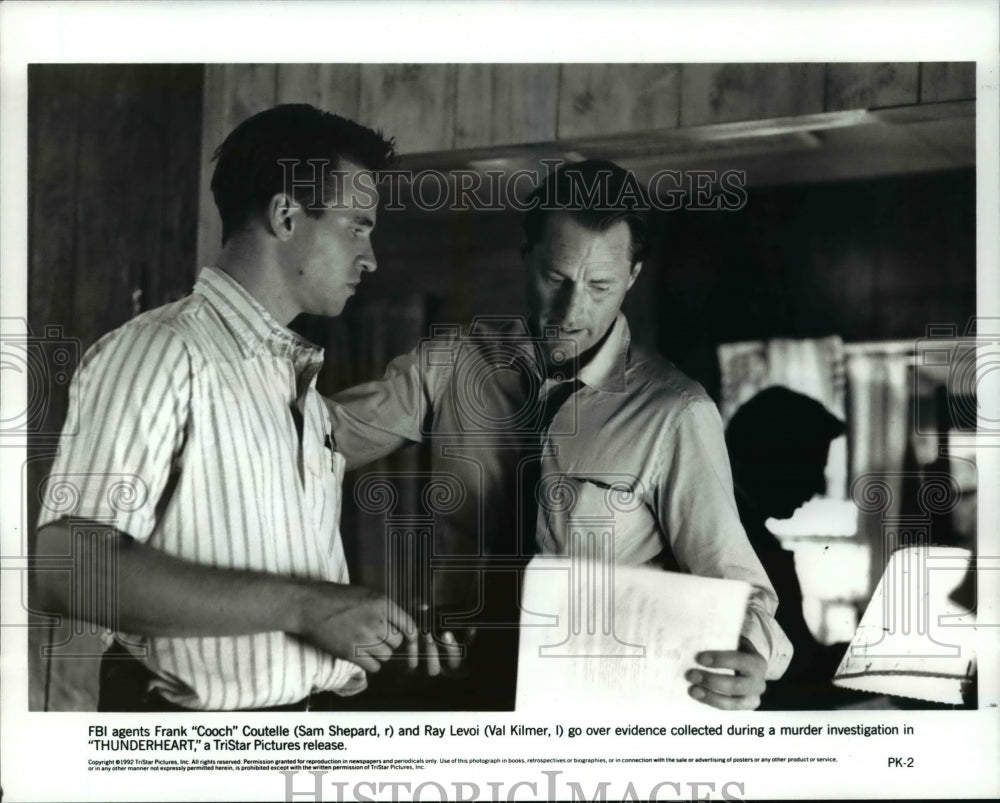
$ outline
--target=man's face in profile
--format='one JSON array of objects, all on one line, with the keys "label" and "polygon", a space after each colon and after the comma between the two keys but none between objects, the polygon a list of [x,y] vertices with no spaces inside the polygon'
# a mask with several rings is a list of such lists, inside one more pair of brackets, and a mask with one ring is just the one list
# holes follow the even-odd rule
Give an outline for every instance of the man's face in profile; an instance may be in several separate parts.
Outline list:
[{"label": "man's face in profile", "polygon": [[829,451],[829,441],[821,444],[801,444],[782,457],[775,456],[775,462],[769,471],[764,467],[765,480],[768,486],[766,492],[765,513],[770,517],[778,519],[792,518],[796,510],[815,496],[826,492],[825,469]]},{"label": "man's face in profile", "polygon": [[528,305],[532,323],[540,334],[549,326],[557,329],[557,339],[575,341],[577,355],[582,355],[601,340],[615,319],[626,293],[638,275],[641,264],[632,265],[631,233],[628,224],[622,219],[603,231],[593,231],[584,227],[569,214],[555,213],[546,222],[542,239],[525,251]]},{"label": "man's face in profile", "polygon": [[363,274],[377,269],[370,238],[376,222],[378,196],[374,191],[374,179],[370,172],[345,159],[334,178],[332,195],[320,217],[309,216],[301,208],[297,215],[295,233],[287,245],[284,260],[288,283],[299,307],[305,312],[333,317],[341,313],[347,301],[356,291]]}]

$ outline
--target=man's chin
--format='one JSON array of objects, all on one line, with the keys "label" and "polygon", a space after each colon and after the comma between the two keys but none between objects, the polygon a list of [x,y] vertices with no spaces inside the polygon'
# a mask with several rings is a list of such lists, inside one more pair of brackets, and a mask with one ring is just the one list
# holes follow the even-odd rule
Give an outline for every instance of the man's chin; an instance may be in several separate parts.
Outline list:
[{"label": "man's chin", "polygon": [[790,519],[794,516],[796,512],[801,506],[801,504],[792,505],[789,503],[773,510],[769,517],[779,520],[785,520]]},{"label": "man's chin", "polygon": [[349,299],[344,299],[341,301],[328,305],[322,314],[327,317],[334,318],[342,314]]}]

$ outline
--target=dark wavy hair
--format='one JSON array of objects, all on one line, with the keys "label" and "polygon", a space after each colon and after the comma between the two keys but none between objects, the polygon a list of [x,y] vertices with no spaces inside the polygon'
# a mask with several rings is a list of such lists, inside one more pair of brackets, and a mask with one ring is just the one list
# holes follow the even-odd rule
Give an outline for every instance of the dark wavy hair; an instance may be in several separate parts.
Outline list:
[{"label": "dark wavy hair", "polygon": [[308,104],[283,104],[251,116],[236,127],[216,150],[213,158],[216,163],[211,183],[211,190],[222,221],[222,239],[223,245],[255,215],[264,210],[274,195],[285,191],[285,167],[280,160],[295,160],[297,167],[291,193],[311,217],[322,216],[325,184],[320,170],[315,170],[315,182],[301,179],[303,175],[310,176],[308,161],[318,162],[325,172],[339,169],[344,159],[372,171],[384,170],[396,160],[394,140],[384,138],[381,131],[375,131],[346,118],[320,110]]}]

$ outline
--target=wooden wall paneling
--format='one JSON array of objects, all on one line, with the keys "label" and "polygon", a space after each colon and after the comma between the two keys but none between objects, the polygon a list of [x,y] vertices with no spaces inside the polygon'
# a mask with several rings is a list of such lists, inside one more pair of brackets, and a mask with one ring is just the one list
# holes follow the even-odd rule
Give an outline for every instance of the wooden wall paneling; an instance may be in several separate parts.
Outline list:
[{"label": "wooden wall paneling", "polygon": [[151,266],[159,267],[161,259],[162,182],[163,112],[156,102],[156,66],[97,65],[81,68],[81,101],[82,121],[79,152],[73,330],[87,345],[133,316],[133,294],[141,289]]},{"label": "wooden wall paneling", "polygon": [[351,119],[357,119],[360,101],[360,64],[324,64],[319,66],[319,78],[321,90],[318,107]]},{"label": "wooden wall paneling", "polygon": [[198,272],[196,257],[203,93],[204,69],[201,65],[170,65],[165,68],[164,81],[165,138],[163,144],[163,179],[161,183],[163,218],[161,256],[160,262],[147,278],[146,291],[143,307],[147,309],[181,298],[190,292]]},{"label": "wooden wall paneling", "polygon": [[[46,326],[60,326],[63,337],[71,337],[73,260],[76,207],[76,168],[78,135],[78,73],[75,65],[28,65],[29,264],[28,269],[28,323],[34,336],[44,336]],[[34,526],[39,514],[38,489],[51,468],[56,447],[32,438],[24,471],[24,530],[28,535],[29,554],[34,550]],[[49,680],[49,664],[42,659],[42,649],[48,645],[54,633],[50,628],[38,626],[28,629],[29,711],[45,710]],[[47,388],[47,406],[41,426],[45,434],[60,432],[68,402],[68,383],[51,382]],[[46,621],[31,619],[32,624],[43,625]]]},{"label": "wooden wall paneling", "polygon": [[459,149],[484,147],[494,144],[493,139],[492,122],[494,71],[496,65],[486,64],[465,63],[456,65],[456,102],[454,147]]},{"label": "wooden wall paneling", "polygon": [[386,136],[395,137],[398,151],[405,154],[452,149],[454,144],[455,98],[455,65],[439,64],[363,64],[361,68],[361,80],[358,119],[366,125],[381,129]]},{"label": "wooden wall paneling", "polygon": [[278,64],[276,103],[309,103],[321,109],[355,120],[358,114],[360,87],[360,66],[356,64]]},{"label": "wooden wall paneling", "polygon": [[680,66],[672,64],[568,64],[562,66],[560,74],[558,121],[557,135],[561,139],[584,137],[676,127],[679,123],[680,101]]},{"label": "wooden wall paneling", "polygon": [[896,63],[831,63],[827,65],[825,111],[874,108],[918,103],[918,80],[919,66],[917,62]]},{"label": "wooden wall paneling", "polygon": [[[77,157],[79,133],[79,73],[76,65],[30,65],[29,70],[29,227],[30,259],[28,273],[28,322],[36,336],[43,336],[47,325],[61,326],[65,336],[72,335],[72,291],[74,272],[74,240],[76,229]],[[49,410],[44,422],[45,432],[59,431],[66,408],[68,386],[56,385],[51,390]]]},{"label": "wooden wall paneling", "polygon": [[276,69],[276,103],[307,103],[319,107],[322,95],[322,88],[319,78],[320,64],[277,64]]},{"label": "wooden wall paneling", "polygon": [[226,101],[223,106],[225,123],[223,136],[239,123],[250,116],[273,106],[277,101],[277,64],[229,64],[221,65],[226,89]]},{"label": "wooden wall paneling", "polygon": [[[77,65],[77,117],[79,124],[73,215],[67,219],[76,221],[71,264],[72,334],[79,339],[83,350],[104,333],[126,321],[133,313],[133,292],[142,289],[147,273],[160,265],[163,172],[161,159],[164,131],[162,106],[156,88],[157,67],[141,65]],[[67,619],[47,633],[54,657],[40,660],[45,686],[45,707],[54,710],[86,710],[96,707],[101,643],[96,628],[78,629]],[[34,243],[38,243],[43,234],[35,231]]]},{"label": "wooden wall paneling", "polygon": [[824,87],[824,65],[813,63],[795,63],[791,64],[685,64],[681,66],[680,125],[686,126],[817,113],[823,111]]},{"label": "wooden wall paneling", "polygon": [[[30,157],[29,234],[29,319],[43,333],[45,324],[61,323],[83,350],[98,337],[130,318],[138,307],[148,308],[189,290],[193,275],[201,126],[202,68],[196,65],[47,65],[32,68],[29,74],[29,153]],[[44,660],[40,648],[63,643],[71,633],[68,621],[57,629],[29,630],[31,683],[29,693],[31,709],[92,710],[97,702],[97,666],[102,644],[93,629],[72,637],[71,650],[89,657]],[[28,529],[37,518],[37,488],[51,467],[52,448],[34,439],[27,467]],[[44,429],[58,432],[66,410],[65,387],[50,386],[50,419]]]},{"label": "wooden wall paneling", "polygon": [[221,226],[210,190],[211,177],[214,166],[212,155],[235,125],[253,114],[275,105],[277,94],[277,66],[273,64],[210,64],[205,67],[205,78],[201,156],[201,173],[199,199],[198,252],[198,266],[208,265],[215,261],[221,246]]},{"label": "wooden wall paneling", "polygon": [[212,157],[215,150],[224,138],[226,88],[225,75],[221,65],[205,65],[202,126],[199,168],[197,263],[199,267],[211,264],[215,260],[221,245],[221,223],[211,194],[210,185],[213,166]]},{"label": "wooden wall paneling", "polygon": [[976,87],[975,62],[925,62],[920,64],[920,87],[919,98],[921,103],[959,100],[976,98]]},{"label": "wooden wall paneling", "polygon": [[494,66],[494,84],[491,128],[493,144],[510,144],[554,141],[556,137],[559,89],[559,64],[504,64]]}]

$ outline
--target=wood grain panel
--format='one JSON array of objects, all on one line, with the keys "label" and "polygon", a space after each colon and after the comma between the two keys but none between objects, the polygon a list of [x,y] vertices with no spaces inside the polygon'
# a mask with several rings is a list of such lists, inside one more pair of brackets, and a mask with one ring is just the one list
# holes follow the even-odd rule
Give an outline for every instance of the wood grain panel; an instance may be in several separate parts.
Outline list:
[{"label": "wood grain panel", "polygon": [[827,65],[826,111],[851,109],[883,107],[916,103],[918,98],[918,63],[914,62],[861,64],[851,63],[832,63]]},{"label": "wood grain panel", "polygon": [[[72,320],[72,287],[76,207],[77,175],[76,170],[79,129],[79,75],[76,67],[68,65],[29,65],[29,226],[30,260],[28,278],[29,323],[35,333],[41,334],[48,325],[62,326],[68,335]],[[65,409],[65,388],[61,408]]]},{"label": "wood grain panel", "polygon": [[199,172],[197,261],[198,267],[213,264],[221,246],[221,223],[210,189],[214,152],[225,136],[226,115],[225,110],[226,96],[226,75],[221,65],[207,65],[205,69],[202,122],[202,136],[200,153]]},{"label": "wood grain panel", "polygon": [[221,247],[221,224],[210,190],[211,175],[214,168],[212,157],[215,151],[235,125],[253,114],[275,105],[277,92],[277,66],[272,64],[214,64],[206,66],[205,71],[199,200],[199,215],[197,261],[199,266],[213,264]]},{"label": "wood grain panel", "polygon": [[361,66],[361,81],[358,119],[368,126],[381,129],[387,137],[395,137],[398,151],[402,154],[451,149],[454,142],[454,97],[455,65],[433,64],[366,64]]},{"label": "wood grain panel", "polygon": [[492,122],[494,65],[484,64],[459,64],[456,68],[456,110],[454,148],[474,148],[488,146],[493,144]]},{"label": "wood grain panel", "polygon": [[681,125],[686,126],[817,113],[823,111],[824,69],[823,64],[795,63],[791,64],[684,64],[681,69]]},{"label": "wood grain panel", "polygon": [[360,86],[360,67],[356,64],[278,64],[276,103],[308,103],[322,109],[354,120],[358,113]]},{"label": "wood grain panel", "polygon": [[162,156],[165,146],[163,111],[156,102],[156,68],[144,65],[99,65],[81,67],[81,121],[78,174],[73,330],[86,346],[133,315],[133,294],[142,291],[145,276],[161,262]]},{"label": "wood grain panel", "polygon": [[506,64],[494,66],[493,101],[491,131],[492,144],[507,144],[554,141],[556,137],[559,85],[559,66],[550,64]]},{"label": "wood grain panel", "polygon": [[247,118],[274,105],[277,101],[277,64],[229,64],[221,66],[226,92],[223,107],[225,125],[223,135],[227,134],[235,126]]},{"label": "wood grain panel", "polygon": [[[28,219],[29,225],[28,322],[34,335],[44,335],[46,326],[60,326],[64,337],[71,337],[74,240],[76,218],[76,163],[79,132],[79,73],[74,65],[28,65]],[[55,451],[33,440],[29,445],[25,474],[27,486],[25,520],[29,552],[34,550],[34,525],[39,513],[38,488],[51,469]],[[50,628],[34,627],[28,630],[29,710],[45,710],[50,676],[50,663],[41,659],[42,649],[51,642],[52,632]],[[48,389],[48,406],[42,424],[44,433],[59,433],[68,405],[68,383],[52,383]]]},{"label": "wood grain panel", "polygon": [[920,103],[969,99],[976,98],[975,62],[925,62],[920,65]]},{"label": "wood grain panel", "polygon": [[559,91],[558,138],[562,139],[677,127],[679,121],[680,85],[680,66],[668,64],[570,64],[562,66]]},{"label": "wood grain panel", "polygon": [[168,65],[164,70],[163,108],[166,116],[161,188],[163,216],[161,223],[162,237],[160,264],[147,277],[143,307],[148,309],[180,298],[190,292],[196,278],[199,266],[196,259],[200,162],[204,69],[202,65]]},{"label": "wood grain panel", "polygon": [[[58,322],[84,349],[100,336],[127,320],[138,309],[160,303],[171,292],[188,290],[193,275],[202,71],[198,65],[46,65],[32,68],[29,78],[30,220],[29,317],[40,329]],[[66,627],[32,631],[30,702],[32,709],[93,710],[97,700],[97,671],[102,644],[94,635],[74,636],[70,651],[95,656],[82,658],[42,659],[40,647],[66,638]],[[26,469],[29,524],[37,519],[37,489],[51,467],[52,450],[34,442]],[[67,409],[66,386],[57,382],[49,387],[47,431],[58,432]]]}]

